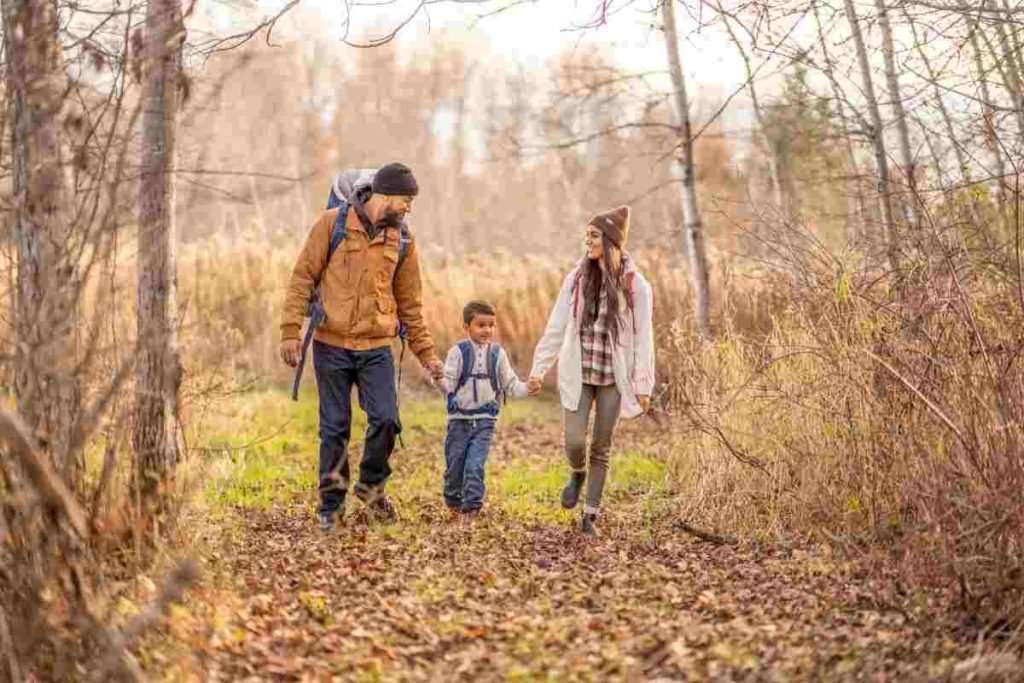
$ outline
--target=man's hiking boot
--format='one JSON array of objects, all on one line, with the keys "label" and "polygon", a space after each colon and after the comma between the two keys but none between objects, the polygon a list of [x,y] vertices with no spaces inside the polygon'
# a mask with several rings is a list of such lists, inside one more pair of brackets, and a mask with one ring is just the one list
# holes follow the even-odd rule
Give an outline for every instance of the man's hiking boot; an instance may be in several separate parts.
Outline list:
[{"label": "man's hiking boot", "polygon": [[384,492],[383,486],[373,486],[358,482],[354,488],[354,493],[365,505],[371,519],[375,521],[394,522],[398,518],[394,506]]},{"label": "man's hiking boot", "polygon": [[561,504],[563,508],[568,509],[576,508],[586,475],[586,472],[577,472],[573,471],[570,480],[563,490],[561,496]]},{"label": "man's hiking boot", "polygon": [[582,518],[581,529],[581,533],[589,537],[597,537],[598,533],[595,524],[598,515],[591,513],[584,513]]},{"label": "man's hiking boot", "polygon": [[335,533],[337,526],[338,512],[322,512],[319,517],[320,519],[320,530],[323,534],[328,535]]},{"label": "man's hiking boot", "polygon": [[388,497],[384,494],[380,494],[367,506],[372,518],[376,521],[388,523],[394,523],[397,519],[396,509]]}]

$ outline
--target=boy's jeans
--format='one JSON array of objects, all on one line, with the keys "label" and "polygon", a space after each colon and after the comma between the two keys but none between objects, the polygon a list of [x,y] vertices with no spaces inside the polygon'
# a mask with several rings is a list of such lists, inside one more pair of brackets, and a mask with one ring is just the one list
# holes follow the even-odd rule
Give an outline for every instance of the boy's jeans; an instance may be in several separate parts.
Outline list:
[{"label": "boy's jeans", "polygon": [[445,443],[446,470],[444,477],[444,494],[446,505],[451,509],[462,512],[470,512],[478,510],[482,507],[486,489],[484,481],[486,463],[495,430],[495,419],[471,419],[463,420],[449,419]]},{"label": "boy's jeans", "polygon": [[319,467],[320,513],[333,513],[343,508],[349,482],[348,443],[351,432],[351,387],[357,385],[359,402],[368,419],[364,448],[356,494],[362,498],[365,492],[380,492],[390,474],[389,459],[401,428],[399,423],[393,357],[389,347],[365,351],[353,351],[314,341],[314,361],[319,399],[319,430],[320,440]]}]

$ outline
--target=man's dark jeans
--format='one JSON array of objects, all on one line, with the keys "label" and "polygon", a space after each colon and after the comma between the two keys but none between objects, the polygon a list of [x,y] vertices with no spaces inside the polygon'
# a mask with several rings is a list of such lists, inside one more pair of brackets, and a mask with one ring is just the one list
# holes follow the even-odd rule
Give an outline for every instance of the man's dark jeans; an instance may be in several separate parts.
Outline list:
[{"label": "man's dark jeans", "polygon": [[349,483],[348,444],[351,433],[351,387],[357,385],[359,402],[368,419],[364,449],[356,492],[362,498],[381,492],[390,473],[389,460],[400,428],[395,381],[395,362],[389,347],[365,351],[353,351],[314,341],[314,364],[319,396],[319,434],[320,438],[319,467],[320,513],[332,513],[343,507]]}]

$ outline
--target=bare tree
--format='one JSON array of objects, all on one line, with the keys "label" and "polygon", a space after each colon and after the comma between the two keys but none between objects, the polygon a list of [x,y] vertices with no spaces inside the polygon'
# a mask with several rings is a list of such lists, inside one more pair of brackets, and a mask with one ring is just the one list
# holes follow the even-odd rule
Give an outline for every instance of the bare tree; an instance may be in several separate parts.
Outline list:
[{"label": "bare tree", "polygon": [[[1017,119],[1019,136],[1024,140],[1024,77],[1018,60],[1024,58],[1020,53],[1019,46],[1015,46],[1011,40],[1010,34],[1004,21],[996,20],[994,24],[999,46],[999,52],[992,48],[993,55],[1000,68],[1006,89],[1010,96]],[[990,8],[997,8],[997,3],[993,0],[986,3]]]},{"label": "bare tree", "polygon": [[19,410],[54,459],[58,471],[67,479],[75,457],[73,431],[80,414],[81,389],[76,370],[77,265],[67,209],[69,205],[60,134],[60,117],[66,85],[64,75],[56,4],[45,0],[4,0],[3,15],[8,96],[12,99],[12,130],[14,233],[18,256],[15,381]]},{"label": "bare tree", "polygon": [[[845,94],[835,75],[834,62],[827,44],[826,33],[822,25],[818,0],[813,0],[811,9],[814,19],[823,60],[821,70],[828,79],[835,104],[851,179],[848,202],[849,206],[848,212],[847,237],[857,246],[865,238],[869,215],[865,198],[865,189],[855,148],[853,131],[850,130],[845,113],[847,103]],[[850,107],[853,117],[862,130],[868,130],[870,126],[864,117],[856,108]]]},{"label": "bare tree", "polygon": [[918,34],[912,18],[904,8],[904,18],[911,32],[915,49],[925,67],[927,76],[933,91],[934,103],[940,115],[946,135],[954,153],[962,179],[963,179],[969,165],[963,145],[958,141],[949,110],[945,103],[940,83],[940,76],[933,66],[923,39]]},{"label": "bare tree", "polygon": [[792,210],[792,199],[782,181],[778,154],[766,134],[767,128],[756,88],[755,75],[748,53],[732,27],[730,17],[718,1],[716,8],[721,15],[728,35],[740,56],[744,64],[747,85],[762,147],[766,156],[770,183],[775,203],[784,220],[788,220],[791,216]]},{"label": "bare tree", "polygon": [[139,189],[139,239],[137,337],[134,442],[139,480],[144,494],[153,494],[161,480],[172,472],[178,458],[176,433],[178,392],[181,379],[181,372],[176,345],[176,270],[174,254],[174,181],[175,137],[184,28],[180,0],[149,0],[146,19],[146,61],[141,170]]},{"label": "bare tree", "polygon": [[[971,163],[963,142],[958,138],[951,114],[945,100],[941,85],[941,75],[934,67],[923,36],[919,36],[913,19],[908,11],[904,8],[904,19],[910,30],[916,52],[925,68],[925,74],[932,88],[934,105],[943,124],[943,133],[953,152],[957,165],[957,182],[966,184],[971,182]],[[944,177],[942,153],[936,149],[938,141],[934,138],[942,138],[929,132],[918,116],[917,121],[923,132],[923,137],[933,156],[935,172],[939,179],[949,207],[956,209],[955,195]],[[974,229],[988,244],[992,242],[979,206],[978,198],[972,195],[968,202],[967,210]]]},{"label": "bare tree", "polygon": [[675,106],[678,125],[678,155],[674,171],[682,176],[681,197],[683,215],[684,243],[689,261],[690,273],[695,299],[695,314],[698,336],[703,340],[710,340],[712,336],[710,313],[710,290],[709,271],[704,230],[697,200],[696,173],[693,155],[694,145],[685,80],[679,48],[679,40],[675,17],[674,0],[663,0],[662,5],[666,49],[674,91]]},{"label": "bare tree", "polygon": [[902,270],[899,240],[892,210],[892,196],[887,153],[885,145],[883,123],[874,86],[867,49],[852,0],[844,0],[844,8],[855,44],[862,83],[862,88],[870,115],[871,135],[875,152],[877,188],[880,210],[885,231],[886,248],[890,271],[890,282],[894,284],[902,279]]},{"label": "bare tree", "polygon": [[1004,178],[1007,173],[997,127],[997,112],[989,86],[984,54],[981,48],[980,31],[980,21],[972,22],[968,19],[968,32],[981,108],[981,127],[983,143],[990,153],[993,175],[997,178],[996,187],[996,197],[998,208],[1005,230],[1009,233],[1009,214],[1007,208],[1007,195]]},{"label": "bare tree", "polygon": [[894,115],[901,168],[908,190],[901,200],[905,222],[910,227],[917,228],[920,210],[915,206],[919,196],[917,192],[915,164],[910,142],[910,135],[896,63],[894,42],[886,0],[874,0],[882,36],[882,48],[888,94]]}]

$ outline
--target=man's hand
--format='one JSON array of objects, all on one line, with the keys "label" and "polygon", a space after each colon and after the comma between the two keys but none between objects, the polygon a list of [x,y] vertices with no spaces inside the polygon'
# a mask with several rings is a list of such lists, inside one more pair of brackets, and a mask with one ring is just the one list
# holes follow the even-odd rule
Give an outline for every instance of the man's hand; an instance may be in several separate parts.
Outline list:
[{"label": "man's hand", "polygon": [[297,367],[300,358],[301,348],[301,342],[297,339],[289,339],[281,342],[280,347],[280,354],[283,361],[291,367]]},{"label": "man's hand", "polygon": [[539,395],[543,384],[542,379],[538,377],[530,377],[527,382],[528,392],[528,396],[535,397]]},{"label": "man's hand", "polygon": [[444,363],[438,359],[434,359],[424,364],[424,368],[430,375],[434,382],[440,382],[444,376]]},{"label": "man's hand", "polygon": [[649,395],[638,395],[637,398],[638,403],[643,413],[648,413],[650,408],[651,400]]}]

